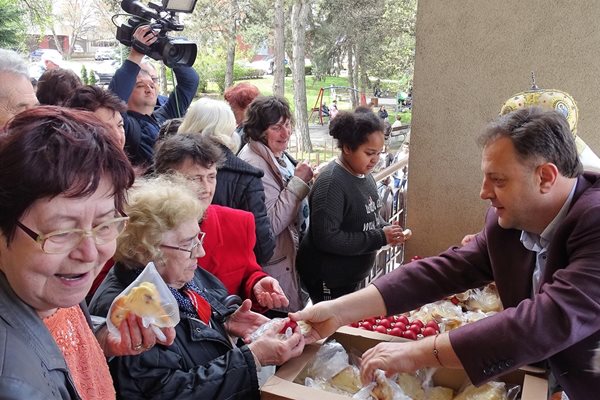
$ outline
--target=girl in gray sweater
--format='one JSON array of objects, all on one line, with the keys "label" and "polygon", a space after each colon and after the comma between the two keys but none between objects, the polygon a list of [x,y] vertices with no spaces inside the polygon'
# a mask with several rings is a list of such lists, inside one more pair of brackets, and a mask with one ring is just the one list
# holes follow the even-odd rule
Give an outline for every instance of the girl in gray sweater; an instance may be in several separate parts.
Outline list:
[{"label": "girl in gray sweater", "polygon": [[313,303],[338,297],[356,290],[361,282],[369,273],[374,263],[377,250],[386,244],[397,245],[404,241],[401,227],[397,225],[390,225],[380,217],[381,200],[378,195],[376,184],[371,172],[377,164],[384,145],[384,136],[382,120],[369,110],[357,109],[354,113],[340,112],[330,125],[330,135],[336,139],[340,154],[336,160],[328,164],[320,173],[309,194],[310,224],[307,233],[301,243],[297,258],[297,267],[303,283],[308,291]]}]

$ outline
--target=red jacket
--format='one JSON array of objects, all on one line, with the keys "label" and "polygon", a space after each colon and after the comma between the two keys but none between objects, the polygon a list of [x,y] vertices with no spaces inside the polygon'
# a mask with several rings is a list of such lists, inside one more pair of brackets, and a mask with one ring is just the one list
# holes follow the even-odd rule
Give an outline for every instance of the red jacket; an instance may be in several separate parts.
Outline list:
[{"label": "red jacket", "polygon": [[201,267],[215,275],[224,285],[230,294],[237,294],[243,299],[249,298],[253,301],[255,310],[259,307],[252,290],[256,282],[268,275],[262,269],[256,260],[253,249],[256,241],[254,215],[250,212],[217,205],[210,205],[207,209],[203,220],[200,225],[201,230],[206,233],[203,245],[206,255],[198,259],[198,263]]}]

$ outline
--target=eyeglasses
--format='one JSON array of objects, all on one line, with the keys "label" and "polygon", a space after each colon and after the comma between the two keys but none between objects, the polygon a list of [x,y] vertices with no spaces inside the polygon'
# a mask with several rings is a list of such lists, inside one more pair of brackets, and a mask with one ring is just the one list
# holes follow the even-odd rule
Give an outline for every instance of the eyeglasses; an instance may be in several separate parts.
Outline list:
[{"label": "eyeglasses", "polygon": [[35,241],[40,244],[42,251],[48,254],[57,254],[69,252],[77,247],[85,237],[91,237],[97,245],[102,245],[114,240],[125,230],[129,217],[125,216],[112,219],[98,225],[90,230],[82,229],[72,229],[56,231],[45,234],[41,234],[37,233],[26,226],[19,221],[15,224]]},{"label": "eyeglasses", "polygon": [[205,232],[200,232],[200,236],[197,242],[193,244],[191,248],[189,249],[184,248],[175,246],[160,244],[160,246],[165,248],[182,251],[191,253],[190,254],[190,259],[194,259],[194,250],[203,244],[203,243],[205,236]]},{"label": "eyeglasses", "polygon": [[290,130],[292,126],[290,120],[289,120],[282,124],[280,123],[274,124],[269,126],[268,129],[270,129],[277,132],[281,132],[285,129],[286,130]]}]

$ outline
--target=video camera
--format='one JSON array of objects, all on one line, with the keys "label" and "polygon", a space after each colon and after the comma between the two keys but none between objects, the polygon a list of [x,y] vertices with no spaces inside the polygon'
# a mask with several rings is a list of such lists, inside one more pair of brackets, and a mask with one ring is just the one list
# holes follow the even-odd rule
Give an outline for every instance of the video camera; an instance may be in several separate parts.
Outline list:
[{"label": "video camera", "polygon": [[[131,16],[128,21],[117,28],[116,39],[121,43],[156,60],[162,60],[167,67],[183,66],[193,66],[197,53],[196,44],[182,38],[167,36],[168,31],[181,31],[185,28],[179,21],[176,15],[177,12],[192,13],[197,0],[163,0],[161,5],[150,3],[146,6],[137,0],[122,0],[121,8]],[[138,26],[148,24],[155,30],[159,30],[157,41],[151,45],[147,46],[133,39],[133,34]]]}]

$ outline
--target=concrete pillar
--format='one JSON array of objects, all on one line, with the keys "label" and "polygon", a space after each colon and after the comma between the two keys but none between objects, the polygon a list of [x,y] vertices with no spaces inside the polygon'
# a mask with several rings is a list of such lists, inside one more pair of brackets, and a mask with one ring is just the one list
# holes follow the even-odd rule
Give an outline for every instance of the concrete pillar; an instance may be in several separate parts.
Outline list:
[{"label": "concrete pillar", "polygon": [[413,238],[407,245],[407,260],[414,255],[430,256],[459,243],[464,234],[480,231],[488,204],[478,197],[481,180],[480,159],[481,152],[475,140],[482,128],[498,114],[504,101],[515,93],[529,89],[531,71],[535,71],[538,87],[564,90],[573,96],[579,107],[579,134],[596,153],[600,153],[600,27],[600,2],[596,0],[567,1],[563,0],[419,0],[417,16],[415,71],[413,93],[413,108],[407,203],[407,226],[413,230]]}]

